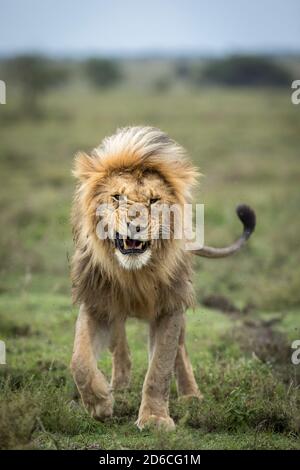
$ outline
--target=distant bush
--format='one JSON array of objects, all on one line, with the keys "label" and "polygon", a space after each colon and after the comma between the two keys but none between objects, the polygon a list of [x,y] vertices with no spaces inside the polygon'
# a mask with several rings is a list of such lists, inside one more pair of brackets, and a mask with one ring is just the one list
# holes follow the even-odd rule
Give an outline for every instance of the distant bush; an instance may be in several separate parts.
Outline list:
[{"label": "distant bush", "polygon": [[185,80],[190,79],[191,75],[191,65],[188,61],[184,60],[180,60],[175,64],[175,68],[174,72],[176,77],[181,80]]},{"label": "distant bush", "polygon": [[233,56],[228,58],[211,61],[205,66],[198,69],[195,73],[195,79],[197,83],[203,83],[223,85],[234,86],[285,86],[290,83],[291,78],[287,70],[283,68],[269,59],[264,57],[250,56]]},{"label": "distant bush", "polygon": [[86,63],[86,71],[88,78],[94,86],[99,87],[111,87],[117,84],[121,80],[122,76],[120,69],[119,64],[113,60],[105,59],[91,58]]},{"label": "distant bush", "polygon": [[172,83],[169,77],[168,76],[164,76],[157,78],[153,83],[153,90],[160,94],[163,94],[169,91],[172,85]]},{"label": "distant bush", "polygon": [[21,55],[8,60],[5,65],[5,70],[8,80],[15,83],[21,88],[22,94],[22,106],[26,113],[27,114],[35,114],[39,112],[39,105],[38,100],[41,95],[45,93],[51,88],[58,86],[65,82],[68,77],[67,71],[65,67],[41,56],[33,55]]}]

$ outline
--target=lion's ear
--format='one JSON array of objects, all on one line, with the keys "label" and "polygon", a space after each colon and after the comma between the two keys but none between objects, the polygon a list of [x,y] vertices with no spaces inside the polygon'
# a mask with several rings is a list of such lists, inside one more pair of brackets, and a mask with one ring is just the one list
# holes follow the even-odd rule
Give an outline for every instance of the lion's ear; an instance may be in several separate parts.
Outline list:
[{"label": "lion's ear", "polygon": [[92,157],[83,152],[78,152],[75,156],[73,172],[72,172],[75,177],[82,181],[86,180],[95,172],[96,168],[96,164],[95,157]]}]

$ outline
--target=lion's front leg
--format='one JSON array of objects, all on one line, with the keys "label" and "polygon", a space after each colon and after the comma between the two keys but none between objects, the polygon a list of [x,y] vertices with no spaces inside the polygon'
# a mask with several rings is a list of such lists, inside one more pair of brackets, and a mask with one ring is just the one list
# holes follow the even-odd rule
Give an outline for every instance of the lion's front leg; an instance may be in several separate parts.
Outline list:
[{"label": "lion's front leg", "polygon": [[76,329],[73,354],[71,364],[71,368],[74,380],[77,386],[84,404],[91,416],[97,419],[103,419],[112,415],[113,409],[113,399],[107,382],[103,374],[97,367],[97,357],[100,351],[106,347],[109,336],[109,328],[107,323],[99,321],[90,314],[82,304],[76,324]]},{"label": "lion's front leg", "polygon": [[183,316],[181,311],[175,313],[162,316],[155,320],[150,326],[150,334],[153,344],[153,351],[150,357],[150,361],[143,387],[142,398],[137,425],[141,429],[148,424],[154,424],[162,427],[166,429],[174,429],[175,425],[172,419],[169,415],[169,394],[170,382],[174,368],[175,359],[177,354],[179,334],[183,323]]}]

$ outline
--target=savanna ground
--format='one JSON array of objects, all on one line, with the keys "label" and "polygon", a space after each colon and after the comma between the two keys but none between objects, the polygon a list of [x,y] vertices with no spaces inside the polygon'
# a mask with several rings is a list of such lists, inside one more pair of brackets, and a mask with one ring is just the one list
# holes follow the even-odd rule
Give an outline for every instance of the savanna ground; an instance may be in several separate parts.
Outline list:
[{"label": "savanna ground", "polygon": [[[0,337],[7,345],[7,365],[0,366],[0,448],[144,449],[300,449],[300,416],[299,367],[291,364],[291,342],[300,338],[300,259],[299,254],[300,108],[291,104],[290,91],[254,90],[174,90],[167,93],[121,89],[97,93],[87,89],[70,87],[50,94],[43,99],[45,115],[33,121],[13,113],[18,97],[8,96],[8,105],[0,107],[1,228]],[[256,208],[258,221],[257,229],[247,248],[232,258],[221,260],[195,259],[195,284],[198,302],[197,310],[188,312],[188,346],[199,384],[205,398],[202,403],[178,401],[173,383],[170,403],[171,413],[177,424],[177,431],[167,434],[152,430],[138,431],[134,424],[141,396],[141,388],[147,365],[147,327],[136,321],[129,322],[128,331],[133,360],[133,379],[129,391],[116,394],[114,418],[104,423],[93,421],[78,402],[69,369],[77,308],[72,306],[70,298],[69,263],[72,247],[69,214],[74,182],[71,176],[72,159],[76,149],[89,150],[118,127],[133,124],[147,124],[160,127],[185,146],[204,175],[194,199],[205,203],[206,243],[224,246],[242,231],[234,211],[237,202],[245,202]],[[110,374],[110,356],[106,355],[99,361],[106,374]]]}]

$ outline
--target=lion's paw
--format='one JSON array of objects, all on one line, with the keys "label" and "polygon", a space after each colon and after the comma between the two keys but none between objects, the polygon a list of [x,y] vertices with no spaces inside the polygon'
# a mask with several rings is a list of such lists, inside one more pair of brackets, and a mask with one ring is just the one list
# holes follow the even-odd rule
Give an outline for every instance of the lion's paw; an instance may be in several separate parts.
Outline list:
[{"label": "lion's paw", "polygon": [[171,431],[175,429],[175,424],[172,418],[168,416],[159,416],[152,414],[148,415],[141,415],[136,422],[137,427],[141,430],[148,427],[153,427],[165,430],[166,431]]},{"label": "lion's paw", "polygon": [[195,393],[180,395],[178,398],[179,401],[185,403],[196,403],[201,401],[204,399],[203,395],[199,392]]},{"label": "lion's paw", "polygon": [[106,397],[97,397],[95,396],[86,400],[83,399],[84,405],[87,410],[92,417],[97,420],[101,421],[112,416],[113,412],[113,400],[111,394]]}]

